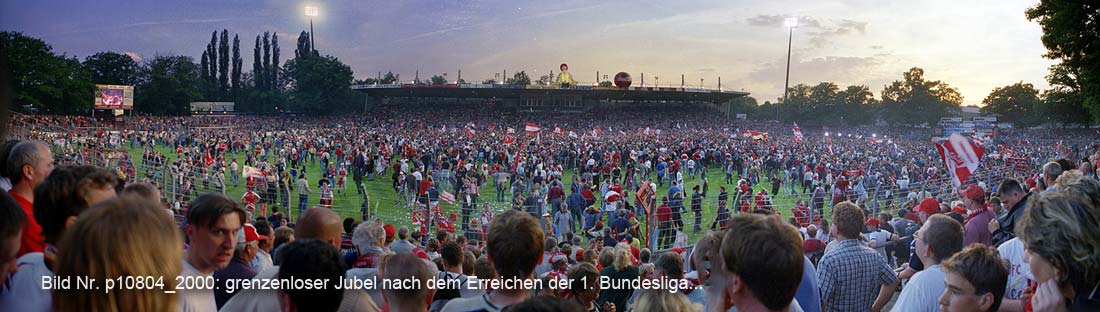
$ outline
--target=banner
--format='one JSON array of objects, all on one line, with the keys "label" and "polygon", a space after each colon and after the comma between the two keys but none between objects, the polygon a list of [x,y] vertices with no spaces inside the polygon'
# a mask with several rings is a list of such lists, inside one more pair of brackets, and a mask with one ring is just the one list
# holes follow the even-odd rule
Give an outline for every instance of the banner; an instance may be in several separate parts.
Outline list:
[{"label": "banner", "polygon": [[936,144],[936,148],[944,162],[944,164],[952,178],[953,185],[957,188],[973,173],[979,168],[981,159],[984,153],[984,149],[958,133],[954,133],[944,142]]},{"label": "banner", "polygon": [[541,129],[539,126],[533,123],[529,122],[527,122],[525,126],[525,133],[530,135],[533,134],[537,134]]},{"label": "banner", "polygon": [[793,130],[794,136],[793,138],[796,143],[801,143],[803,136],[802,132],[800,128],[797,124],[798,123],[793,123]]},{"label": "banner", "polygon": [[559,127],[555,127],[553,131],[553,132],[555,135],[559,135],[563,134],[563,130]]}]

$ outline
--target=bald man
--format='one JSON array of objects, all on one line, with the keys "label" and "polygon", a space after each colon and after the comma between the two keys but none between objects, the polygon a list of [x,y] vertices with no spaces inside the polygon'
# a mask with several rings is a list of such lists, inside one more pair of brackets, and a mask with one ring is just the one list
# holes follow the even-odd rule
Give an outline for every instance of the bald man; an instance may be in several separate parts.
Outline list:
[{"label": "bald man", "polygon": [[[315,207],[302,212],[296,224],[294,234],[296,239],[317,239],[328,243],[339,249],[340,245],[342,228],[342,220],[338,214],[329,208]],[[220,311],[282,311],[276,291],[254,290],[242,290],[222,307]],[[364,290],[354,289],[345,289],[343,298],[338,311],[381,311]],[[254,278],[262,280],[278,278],[279,266],[274,266],[258,273]]]}]

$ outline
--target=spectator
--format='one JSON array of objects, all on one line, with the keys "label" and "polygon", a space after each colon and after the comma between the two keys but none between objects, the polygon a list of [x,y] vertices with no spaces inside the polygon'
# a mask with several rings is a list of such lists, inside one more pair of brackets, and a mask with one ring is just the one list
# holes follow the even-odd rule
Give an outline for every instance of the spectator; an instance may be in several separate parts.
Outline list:
[{"label": "spectator", "polygon": [[[526,213],[515,211],[508,211],[494,218],[489,232],[486,246],[488,258],[493,265],[498,278],[527,280],[534,278],[534,270],[540,259],[544,235],[537,220]],[[444,306],[443,311],[470,311],[475,310],[498,311],[508,306],[525,301],[531,296],[531,290],[523,287],[508,289],[495,289],[480,297],[455,299]]]},{"label": "spectator", "polygon": [[172,218],[160,212],[154,201],[150,201],[134,196],[125,196],[120,198],[103,202],[87,210],[69,226],[59,243],[59,248],[66,251],[59,254],[54,269],[60,278],[93,278],[97,281],[117,278],[120,274],[166,281],[163,289],[150,290],[124,287],[105,292],[84,289],[66,288],[54,289],[54,311],[166,311],[178,309],[177,294],[165,292],[176,290],[176,278],[181,271],[182,240]]},{"label": "spectator", "polygon": [[1044,184],[1046,188],[1040,192],[1042,193],[1049,192],[1056,190],[1056,183],[1057,179],[1065,170],[1062,165],[1057,162],[1047,162],[1042,168],[1042,175]]},{"label": "spectator", "polygon": [[448,242],[443,244],[440,254],[443,261],[443,270],[435,279],[448,282],[444,285],[436,287],[436,292],[432,298],[431,307],[431,311],[438,311],[451,300],[457,298],[468,298],[475,297],[477,294],[474,290],[467,287],[468,276],[463,273],[463,263],[465,259],[460,246],[455,242]]},{"label": "spectator", "polygon": [[259,241],[266,241],[268,237],[259,235],[253,225],[249,224],[245,224],[237,234],[238,240],[234,249],[232,261],[225,267],[214,272],[215,286],[215,300],[219,308],[235,295],[235,291],[229,291],[226,284],[233,280],[243,280],[253,278],[256,274],[251,265],[259,249]]},{"label": "spectator", "polygon": [[1100,285],[1100,253],[1095,252],[1100,249],[1100,212],[1080,197],[1064,193],[1053,193],[1034,199],[1019,221],[1018,235],[1024,242],[1027,260],[1037,285],[1030,304],[1035,311],[1095,311],[1100,310],[1100,294],[1096,290]]},{"label": "spectator", "polygon": [[[197,198],[190,206],[184,229],[190,244],[183,259],[181,277],[185,278],[190,277],[212,279],[214,271],[224,268],[230,263],[238,238],[236,234],[245,222],[245,211],[232,200],[220,194],[208,193]],[[180,289],[179,311],[212,311],[217,309],[215,295],[212,289]]]},{"label": "spectator", "polygon": [[[301,239],[288,244],[283,252],[282,264],[278,268],[278,279],[306,279],[327,281],[327,285],[339,285],[344,273],[344,267],[339,255],[338,249],[332,243],[314,239]],[[283,311],[296,311],[300,310],[319,311],[339,311],[342,304],[346,290],[334,287],[324,287],[312,289],[292,288],[276,290],[279,304],[283,307]]]},{"label": "spectator", "polygon": [[85,210],[91,205],[113,197],[118,182],[115,175],[105,170],[90,166],[61,167],[53,171],[35,188],[33,197],[38,199],[33,204],[34,218],[42,230],[41,234],[45,239],[46,247],[43,252],[34,252],[23,255],[16,260],[19,269],[11,276],[4,290],[0,292],[0,311],[49,311],[51,305],[50,290],[41,287],[41,279],[54,276],[51,262],[60,254],[59,243],[67,227]]},{"label": "spectator", "polygon": [[639,295],[637,300],[633,306],[635,311],[660,311],[681,312],[700,311],[704,308],[700,304],[692,302],[684,296],[665,290],[639,290]]},{"label": "spectator", "polygon": [[[606,266],[598,273],[601,280],[605,278],[617,284],[623,283],[614,281],[629,281],[639,279],[639,269],[635,266],[631,265],[632,256],[629,247],[625,248],[614,248],[614,260],[611,266]],[[625,311],[626,303],[633,293],[633,288],[611,288],[603,290],[600,294],[596,305],[602,306],[606,303],[611,303],[616,307]],[[607,250],[612,248],[604,248]]]},{"label": "spectator", "polygon": [[388,310],[393,312],[410,311],[427,311],[429,304],[433,304],[433,294],[438,290],[426,287],[428,280],[433,279],[432,272],[424,261],[412,253],[404,252],[394,255],[386,261],[383,269],[385,281],[398,285],[412,281],[417,281],[421,287],[403,289],[399,288],[395,289],[387,287],[382,290],[388,304]]},{"label": "spectator", "polygon": [[600,282],[600,274],[593,265],[587,263],[583,263],[574,267],[569,273],[570,284],[569,288],[572,295],[571,301],[576,303],[582,307],[587,311],[596,311],[611,312],[616,311],[614,304],[607,301],[601,305],[597,305],[597,299],[600,295],[601,291]]},{"label": "spectator", "polygon": [[840,202],[833,209],[833,220],[832,225],[836,227],[837,241],[827,249],[819,263],[818,272],[818,279],[823,311],[880,311],[892,296],[896,276],[882,257],[872,249],[862,244],[859,239],[864,217],[863,209],[850,202]]},{"label": "spectator", "polygon": [[[711,303],[712,309],[716,307],[724,309],[735,305],[739,311],[783,311],[799,305],[794,299],[803,275],[804,263],[800,235],[796,229],[775,217],[750,214],[737,215],[731,220],[730,229],[724,234],[719,248],[721,260],[716,263],[719,280],[725,284],[715,287],[715,291],[725,292],[724,301]],[[846,223],[836,222],[838,229],[843,229]]]},{"label": "spectator", "polygon": [[416,246],[409,241],[409,228],[406,226],[401,226],[397,231],[397,239],[390,247],[390,249],[394,254],[406,252],[411,252]]},{"label": "spectator", "polygon": [[989,224],[995,217],[994,213],[988,209],[985,200],[985,192],[983,188],[975,184],[971,184],[966,190],[958,192],[964,200],[964,205],[968,213],[964,221],[965,227],[965,235],[964,246],[974,243],[979,243],[987,245],[992,245],[992,235],[989,229]]},{"label": "spectator", "polygon": [[20,240],[22,236],[22,229],[26,224],[26,218],[18,202],[9,194],[5,193],[0,194],[0,285],[7,285],[7,280],[10,274],[15,273],[18,268],[16,255],[18,251]]},{"label": "spectator", "polygon": [[994,245],[999,245],[1015,237],[1015,225],[1018,219],[1028,207],[1029,197],[1032,195],[1026,191],[1016,179],[1005,179],[999,186],[997,190],[999,192],[998,196],[1002,201],[1007,210],[1003,217],[999,217],[995,222],[991,222],[990,227],[993,231],[993,241]]},{"label": "spectator", "polygon": [[924,270],[916,273],[905,287],[894,305],[893,311],[935,311],[939,308],[936,304],[936,300],[944,291],[944,272],[940,266],[940,262],[950,257],[962,249],[964,234],[962,226],[954,220],[943,215],[932,215],[914,235],[916,245],[915,252],[925,266]]},{"label": "spectator", "polygon": [[[294,233],[294,229],[290,228],[286,226],[282,226],[275,230],[275,238],[272,249],[272,261],[273,265],[279,265],[279,248],[287,243],[291,242],[295,240]],[[263,270],[257,271],[262,272]]]},{"label": "spectator", "polygon": [[964,250],[945,260],[942,264],[945,275],[945,288],[938,300],[939,310],[952,312],[959,311],[987,312],[998,311],[1007,283],[1008,273],[996,249],[986,245],[971,245]]},{"label": "spectator", "polygon": [[54,158],[47,145],[40,141],[22,141],[14,145],[8,153],[5,172],[12,186],[9,192],[23,209],[26,220],[17,257],[32,252],[43,252],[46,246],[45,239],[42,235],[42,228],[35,219],[33,209],[35,188],[45,180],[54,169]]},{"label": "spectator", "polygon": [[253,224],[256,229],[257,234],[261,237],[267,238],[259,241],[257,253],[254,259],[251,263],[251,266],[256,273],[273,266],[271,254],[272,249],[275,238],[274,232],[269,222],[261,219],[257,221]]}]

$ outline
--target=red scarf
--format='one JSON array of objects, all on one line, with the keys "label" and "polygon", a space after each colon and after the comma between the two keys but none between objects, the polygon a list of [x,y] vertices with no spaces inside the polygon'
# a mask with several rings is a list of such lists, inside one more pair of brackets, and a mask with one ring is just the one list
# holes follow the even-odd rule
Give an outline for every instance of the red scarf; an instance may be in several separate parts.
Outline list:
[{"label": "red scarf", "polygon": [[983,206],[977,209],[971,213],[965,218],[964,223],[965,224],[967,223],[973,218],[988,211],[988,205],[983,205]]}]

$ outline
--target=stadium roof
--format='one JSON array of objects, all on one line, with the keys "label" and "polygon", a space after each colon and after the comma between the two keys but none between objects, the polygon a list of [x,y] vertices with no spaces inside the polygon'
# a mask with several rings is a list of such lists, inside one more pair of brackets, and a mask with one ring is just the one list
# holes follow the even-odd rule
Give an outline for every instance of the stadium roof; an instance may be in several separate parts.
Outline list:
[{"label": "stadium roof", "polygon": [[633,87],[625,88],[582,86],[565,87],[534,85],[477,84],[418,85],[414,84],[363,84],[352,86],[352,89],[364,92],[371,97],[432,97],[455,98],[519,98],[526,95],[578,95],[585,99],[604,100],[667,101],[703,101],[715,103],[723,103],[735,98],[750,95],[746,92],[695,88],[645,87]]}]

